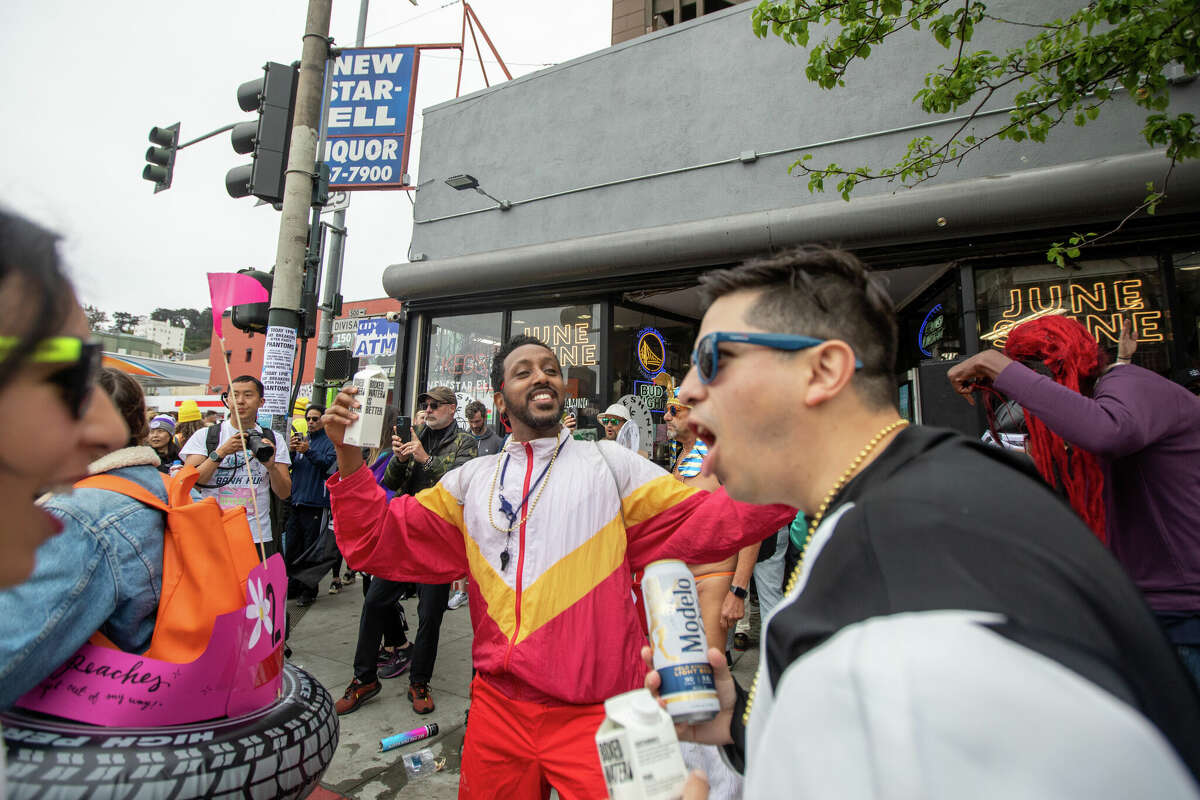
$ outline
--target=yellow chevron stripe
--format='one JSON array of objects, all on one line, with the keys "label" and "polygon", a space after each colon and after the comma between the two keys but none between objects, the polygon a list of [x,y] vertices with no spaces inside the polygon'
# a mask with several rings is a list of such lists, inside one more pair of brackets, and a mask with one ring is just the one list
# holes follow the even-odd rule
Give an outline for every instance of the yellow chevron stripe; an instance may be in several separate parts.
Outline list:
[{"label": "yellow chevron stripe", "polygon": [[488,613],[496,623],[506,638],[511,638],[516,630],[515,615],[515,593],[492,567],[479,549],[473,538],[466,534],[463,518],[463,508],[452,494],[439,484],[420,492],[414,497],[423,507],[463,532],[470,573],[474,583],[473,590],[477,589],[486,603]]},{"label": "yellow chevron stripe", "polygon": [[439,483],[433,487],[419,492],[414,499],[426,509],[461,531],[465,529],[463,519],[463,507],[454,496]]},{"label": "yellow chevron stripe", "polygon": [[516,629],[515,610],[515,591],[508,586],[483,555],[474,539],[468,535],[465,540],[470,575],[472,582],[471,591],[478,591],[486,604],[488,614],[495,622],[506,639],[511,639]]},{"label": "yellow chevron stripe", "polygon": [[640,486],[623,499],[622,503],[626,526],[632,527],[654,516],[687,499],[700,490],[687,486],[669,474],[664,474]]},{"label": "yellow chevron stripe", "polygon": [[517,639],[519,643],[584,597],[613,572],[624,560],[627,542],[620,515],[617,515],[599,531],[548,569],[523,593],[521,626]]}]

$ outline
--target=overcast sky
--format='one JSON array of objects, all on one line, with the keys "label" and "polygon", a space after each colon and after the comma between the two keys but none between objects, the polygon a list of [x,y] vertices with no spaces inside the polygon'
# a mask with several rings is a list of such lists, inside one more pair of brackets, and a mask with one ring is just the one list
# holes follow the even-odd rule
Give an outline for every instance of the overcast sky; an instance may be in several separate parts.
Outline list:
[{"label": "overcast sky", "polygon": [[[254,207],[254,198],[230,199],[224,187],[225,172],[249,159],[233,152],[228,132],[185,149],[177,157],[172,188],[157,194],[141,176],[149,128],[181,121],[182,142],[232,122],[253,119],[236,106],[236,86],[260,76],[263,62],[299,60],[307,1],[206,0],[202,2],[131,2],[82,3],[77,0],[8,0],[0,36],[6,66],[0,79],[6,111],[0,133],[2,204],[64,235],[65,254],[81,300],[109,312],[147,313],[158,307],[204,307],[209,305],[205,272],[269,267],[274,261],[280,215],[268,206]],[[607,47],[612,36],[610,0],[473,0],[472,6],[515,77]],[[413,210],[405,191],[356,192],[349,211],[343,294],[348,300],[382,297],[381,273],[388,264],[406,260]],[[458,42],[462,23],[462,4],[446,0],[373,0],[368,18],[366,46]],[[421,109],[454,97],[457,51],[431,51],[422,55],[409,171],[415,182],[422,180],[419,163]],[[334,0],[331,34],[340,46],[354,45],[359,1]],[[484,87],[469,35],[462,94]],[[487,72],[494,85],[504,75],[491,63]]]}]

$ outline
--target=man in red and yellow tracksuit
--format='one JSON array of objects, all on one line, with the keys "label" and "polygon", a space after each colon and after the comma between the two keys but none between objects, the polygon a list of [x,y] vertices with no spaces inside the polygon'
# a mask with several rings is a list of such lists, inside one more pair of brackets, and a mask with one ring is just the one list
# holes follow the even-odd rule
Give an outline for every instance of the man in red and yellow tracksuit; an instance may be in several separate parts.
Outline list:
[{"label": "man in red and yellow tracksuit", "polygon": [[353,390],[343,391],[327,414],[327,430],[338,445],[339,472],[329,483],[339,546],[351,566],[389,580],[442,583],[469,571],[473,587],[469,602],[474,630],[472,704],[463,752],[460,797],[543,798],[553,785],[565,800],[605,797],[606,790],[594,744],[605,698],[642,686],[645,670],[638,653],[645,642],[631,592],[631,573],[662,557],[694,562],[718,560],[778,530],[795,512],[782,506],[753,506],[735,503],[722,491],[708,493],[684,486],[654,464],[613,443],[578,441],[558,425],[566,390],[555,354],[533,337],[515,337],[497,353],[493,371],[497,410],[508,420],[514,433],[498,455],[475,459],[445,475],[435,487],[413,496],[397,496],[389,506],[369,471],[362,468],[360,451],[340,445],[342,429],[353,417]]}]

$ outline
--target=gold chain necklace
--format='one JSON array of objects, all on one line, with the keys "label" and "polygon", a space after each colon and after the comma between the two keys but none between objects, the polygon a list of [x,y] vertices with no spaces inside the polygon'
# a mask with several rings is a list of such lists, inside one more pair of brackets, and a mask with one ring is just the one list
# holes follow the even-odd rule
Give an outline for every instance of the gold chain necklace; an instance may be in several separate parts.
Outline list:
[{"label": "gold chain necklace", "polygon": [[496,495],[496,487],[505,453],[501,453],[498,458],[496,467],[489,491],[489,501],[488,505],[489,521],[493,528],[502,533],[510,534],[526,523],[528,518],[536,507],[544,490],[550,479],[550,473],[559,452],[562,448],[561,443],[554,451],[547,467],[545,475],[532,502],[527,508],[519,522],[513,523],[507,528],[500,527],[494,521],[494,515],[491,498]]},{"label": "gold chain necklace", "polygon": [[[788,580],[784,593],[785,599],[791,594],[803,569],[814,533],[819,526],[831,502],[853,475],[862,463],[887,435],[908,423],[906,419],[899,419],[886,426],[875,435],[854,458],[835,484],[826,494],[816,513],[809,522],[804,543],[800,557]],[[748,724],[755,698],[761,671],[761,666],[756,673],[751,686],[742,720],[744,726]]]}]

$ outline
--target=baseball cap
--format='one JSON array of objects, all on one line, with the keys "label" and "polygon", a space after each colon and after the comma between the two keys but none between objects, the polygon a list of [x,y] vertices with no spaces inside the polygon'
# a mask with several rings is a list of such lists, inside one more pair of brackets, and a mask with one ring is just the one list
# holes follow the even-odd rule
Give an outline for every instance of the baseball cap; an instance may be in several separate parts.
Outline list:
[{"label": "baseball cap", "polygon": [[423,403],[427,398],[432,399],[442,404],[451,405],[456,405],[457,401],[454,391],[448,387],[444,386],[435,386],[418,395],[417,400],[418,404]]}]

